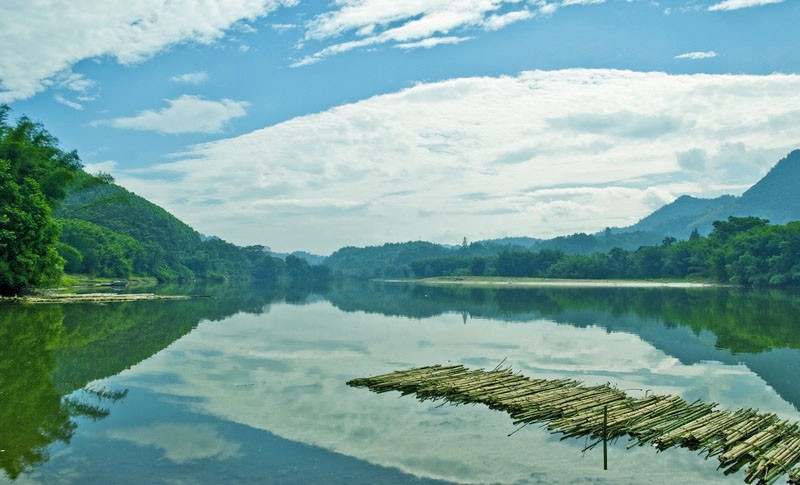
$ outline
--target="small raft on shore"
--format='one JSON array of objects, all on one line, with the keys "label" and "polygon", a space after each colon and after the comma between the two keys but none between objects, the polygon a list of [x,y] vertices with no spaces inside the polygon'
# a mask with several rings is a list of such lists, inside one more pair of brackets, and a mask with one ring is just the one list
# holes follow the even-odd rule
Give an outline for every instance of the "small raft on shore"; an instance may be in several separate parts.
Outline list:
[{"label": "small raft on shore", "polygon": [[688,402],[677,396],[656,394],[636,399],[609,385],[585,386],[574,380],[531,379],[507,369],[483,370],[469,370],[460,365],[450,366],[434,365],[348,381],[348,386],[366,388],[377,393],[400,391],[403,395],[414,394],[420,400],[442,400],[455,404],[480,403],[508,413],[518,424],[543,423],[550,432],[563,434],[564,438],[586,436],[596,439],[591,447],[603,441],[628,436],[633,441],[629,447],[651,445],[660,450],[678,446],[707,453],[706,457],[718,457],[720,467],[726,475],[736,472],[745,466],[745,483],[769,484],[788,473],[790,484],[800,484],[800,424],[779,419],[775,414],[764,414],[752,409],[729,411],[716,409],[717,403]]}]

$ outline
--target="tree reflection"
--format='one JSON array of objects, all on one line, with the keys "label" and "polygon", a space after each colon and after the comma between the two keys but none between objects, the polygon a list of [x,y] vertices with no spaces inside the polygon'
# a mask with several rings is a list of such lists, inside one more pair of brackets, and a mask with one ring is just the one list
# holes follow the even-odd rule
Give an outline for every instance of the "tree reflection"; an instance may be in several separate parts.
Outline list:
[{"label": "tree reflection", "polygon": [[710,330],[716,337],[716,348],[738,353],[758,353],[778,348],[800,349],[800,295],[789,291],[728,288],[687,289],[683,288],[580,288],[558,287],[514,288],[499,289],[387,284],[371,282],[337,286],[326,295],[334,305],[345,311],[361,311],[416,318],[424,318],[446,313],[466,313],[473,317],[526,321],[543,318],[576,326],[600,325],[609,329],[638,333],[658,322],[670,327],[689,327],[696,333]]},{"label": "tree reflection", "polygon": [[[63,334],[63,314],[59,306],[4,305],[0,310],[3,316],[0,328],[0,347],[2,354],[0,361],[0,423],[0,466],[10,478],[14,479],[23,472],[48,459],[48,446],[58,441],[69,443],[77,426],[72,418],[84,416],[97,420],[108,416],[109,410],[85,400],[62,396],[51,378],[56,365],[55,351]],[[88,396],[104,399],[108,397],[121,399],[125,393],[102,390],[87,392]]]},{"label": "tree reflection", "polygon": [[124,398],[127,392],[91,387],[91,382],[115,375],[164,349],[196,327],[201,320],[218,321],[239,312],[259,314],[269,311],[269,303],[280,299],[301,303],[309,297],[313,288],[302,286],[293,287],[218,285],[214,286],[166,287],[158,288],[157,292],[175,294],[201,294],[209,297],[178,301],[131,302],[106,305],[84,304],[50,305],[0,304],[0,468],[12,479],[48,459],[48,447],[57,442],[69,443],[77,427],[75,418],[80,417],[95,421],[103,419],[111,413],[109,405]]}]

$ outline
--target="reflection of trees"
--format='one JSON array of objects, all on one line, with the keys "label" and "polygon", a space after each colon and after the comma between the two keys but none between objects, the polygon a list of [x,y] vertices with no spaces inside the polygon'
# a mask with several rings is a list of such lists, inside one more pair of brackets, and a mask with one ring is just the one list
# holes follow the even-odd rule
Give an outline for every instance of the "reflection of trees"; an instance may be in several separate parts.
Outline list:
[{"label": "reflection of trees", "polygon": [[[104,405],[124,398],[127,392],[102,389],[87,389],[74,393],[94,380],[114,375],[162,350],[190,331],[202,320],[220,320],[238,312],[259,313],[267,311],[269,303],[285,296],[282,289],[273,287],[244,287],[223,285],[218,287],[168,288],[167,292],[210,295],[205,298],[177,301],[132,302],[106,305],[75,304],[61,305],[40,305],[10,304],[0,305],[0,451],[0,467],[12,480],[23,472],[48,459],[47,447],[58,441],[69,443],[77,427],[74,418],[79,416],[94,420],[104,419],[111,410]],[[300,299],[307,297],[308,291],[295,288],[293,298]]]},{"label": "reflection of trees", "polygon": [[112,305],[72,304],[63,306],[63,335],[56,353],[57,363],[53,379],[64,393],[81,387],[94,380],[115,375],[160,351],[191,331],[202,320],[218,321],[240,312],[258,314],[268,311],[269,303],[283,297],[283,290],[273,287],[218,285],[219,286],[179,287],[167,288],[169,294],[197,294],[210,296],[181,301],[160,301],[116,303]]},{"label": "reflection of trees", "polygon": [[757,353],[776,348],[800,348],[800,295],[778,290],[755,290],[724,288],[701,289],[661,288],[576,288],[553,287],[493,289],[489,288],[443,287],[367,283],[339,286],[326,294],[332,303],[344,311],[360,311],[421,318],[449,312],[466,313],[474,317],[514,320],[531,320],[543,318],[578,326],[599,325],[637,333],[657,320],[669,327],[686,326],[696,332],[711,331],[717,338],[716,347],[738,353]]},{"label": "reflection of trees", "polygon": [[0,466],[12,480],[27,469],[48,459],[47,447],[56,441],[69,442],[76,428],[73,417],[84,416],[94,419],[101,419],[108,415],[108,410],[90,402],[91,396],[120,399],[124,394],[101,390],[89,395],[90,399],[63,398],[50,377],[56,364],[54,351],[62,334],[62,311],[56,306],[7,305],[0,308],[3,316],[3,323],[0,327],[0,401],[0,446]]}]

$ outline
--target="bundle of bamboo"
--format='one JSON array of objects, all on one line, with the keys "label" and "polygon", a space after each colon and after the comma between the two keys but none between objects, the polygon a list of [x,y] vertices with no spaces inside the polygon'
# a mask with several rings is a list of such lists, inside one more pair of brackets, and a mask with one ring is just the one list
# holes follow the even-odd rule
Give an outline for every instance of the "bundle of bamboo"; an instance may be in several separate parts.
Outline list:
[{"label": "bundle of bamboo", "polygon": [[547,422],[547,429],[566,438],[588,436],[597,439],[589,448],[605,440],[629,436],[633,446],[650,444],[661,450],[676,446],[705,451],[706,457],[717,456],[724,474],[734,473],[745,466],[745,483],[769,484],[787,473],[790,484],[800,484],[800,466],[793,468],[800,463],[800,424],[783,421],[773,414],[761,414],[752,408],[733,411],[717,410],[717,403],[688,402],[677,396],[652,395],[635,399],[610,385],[584,386],[573,380],[530,379],[509,369],[469,370],[460,365],[450,366],[434,365],[348,381],[349,386],[366,388],[379,393],[399,390],[403,395],[414,394],[420,400],[442,400],[455,404],[482,403],[490,408],[507,412],[517,424]]}]

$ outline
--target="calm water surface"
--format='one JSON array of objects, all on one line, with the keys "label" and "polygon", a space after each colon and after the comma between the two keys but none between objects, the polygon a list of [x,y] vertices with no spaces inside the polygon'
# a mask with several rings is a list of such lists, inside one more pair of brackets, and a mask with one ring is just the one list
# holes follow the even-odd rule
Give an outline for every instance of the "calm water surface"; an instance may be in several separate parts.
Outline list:
[{"label": "calm water surface", "polygon": [[0,483],[742,483],[742,475],[722,476],[714,462],[682,448],[659,453],[645,446],[628,450],[624,439],[611,446],[608,471],[603,471],[600,448],[585,451],[584,439],[564,440],[532,425],[516,432],[508,415],[479,406],[442,406],[393,393],[379,395],[345,386],[348,379],[420,365],[460,363],[473,368],[492,368],[502,361],[531,377],[572,378],[592,384],[609,382],[637,397],[649,391],[717,402],[724,408],[753,407],[798,421],[800,404],[800,295],[791,292],[724,289],[537,288],[533,289],[453,289],[371,283],[343,285],[318,293],[250,288],[185,289],[181,291],[212,293],[213,297],[180,302],[145,302],[99,305],[0,305]]}]

